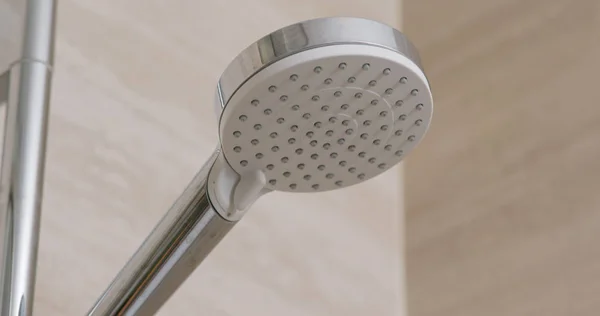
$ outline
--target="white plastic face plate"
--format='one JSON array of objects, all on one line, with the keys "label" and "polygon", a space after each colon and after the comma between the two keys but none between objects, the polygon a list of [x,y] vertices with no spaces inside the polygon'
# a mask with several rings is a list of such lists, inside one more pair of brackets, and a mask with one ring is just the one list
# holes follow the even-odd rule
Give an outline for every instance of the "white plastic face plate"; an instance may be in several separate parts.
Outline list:
[{"label": "white plastic face plate", "polygon": [[426,133],[432,116],[432,98],[428,82],[420,69],[403,55],[387,49],[363,44],[346,44],[314,48],[286,57],[265,68],[246,81],[233,95],[223,111],[220,123],[220,135],[223,152],[230,166],[241,175],[256,170],[262,170],[266,174],[267,188],[280,191],[303,192],[326,191],[356,184],[376,176],[397,164],[410,152]]}]

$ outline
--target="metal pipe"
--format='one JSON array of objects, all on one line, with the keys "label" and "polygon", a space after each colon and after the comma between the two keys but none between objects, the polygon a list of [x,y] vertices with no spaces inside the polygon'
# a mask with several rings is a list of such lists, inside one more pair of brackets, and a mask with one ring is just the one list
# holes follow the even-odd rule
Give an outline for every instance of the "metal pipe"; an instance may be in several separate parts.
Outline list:
[{"label": "metal pipe", "polygon": [[7,109],[0,180],[0,229],[3,229],[1,280],[0,310],[1,316],[24,316],[32,314],[35,282],[43,182],[51,79],[51,66],[53,62],[55,14],[56,2],[51,0],[28,0],[26,6],[24,25],[25,33],[20,60],[16,61],[9,70],[5,93]]},{"label": "metal pipe", "polygon": [[235,223],[224,219],[216,212],[209,199],[207,189],[208,175],[218,155],[217,151],[196,175],[186,189],[128,262],[89,312],[89,316],[122,315],[151,315],[157,312],[167,300],[231,229]]}]

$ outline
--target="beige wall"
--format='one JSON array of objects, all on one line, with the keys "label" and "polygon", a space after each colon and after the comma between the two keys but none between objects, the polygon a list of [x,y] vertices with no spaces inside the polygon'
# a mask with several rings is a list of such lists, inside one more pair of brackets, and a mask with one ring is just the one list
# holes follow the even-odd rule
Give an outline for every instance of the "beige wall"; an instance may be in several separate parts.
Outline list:
[{"label": "beige wall", "polygon": [[23,20],[25,16],[25,1],[15,0],[0,0],[0,74],[4,72],[14,62],[19,59],[22,41],[24,37],[23,34]]},{"label": "beige wall", "polygon": [[406,177],[409,309],[411,316],[522,316],[526,315],[569,316],[597,315],[600,308],[600,248],[598,244],[600,232],[600,94],[598,75],[600,71],[600,3],[596,0],[406,0],[405,5],[405,30],[421,49],[425,66],[431,81],[436,104],[431,130],[425,140],[408,160]]},{"label": "beige wall", "polygon": [[[280,1],[270,0],[248,1],[123,1],[61,0],[58,9],[57,50],[52,102],[35,311],[38,315],[80,315],[85,313],[209,155],[217,142],[217,121],[213,114],[212,100],[216,80],[229,61],[244,47],[270,31],[301,20],[330,15],[365,16],[398,26],[400,10],[396,0],[350,1]],[[163,309],[161,315],[386,315],[403,315],[400,208],[402,204],[398,172],[389,172],[374,180],[342,191],[310,195],[276,193],[262,199]]]}]

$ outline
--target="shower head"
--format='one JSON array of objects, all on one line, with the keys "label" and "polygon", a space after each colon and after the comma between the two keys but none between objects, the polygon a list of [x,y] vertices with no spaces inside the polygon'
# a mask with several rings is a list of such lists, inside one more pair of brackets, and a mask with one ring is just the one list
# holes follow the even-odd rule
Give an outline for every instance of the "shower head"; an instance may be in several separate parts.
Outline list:
[{"label": "shower head", "polygon": [[219,129],[222,156],[231,170],[227,173],[236,179],[225,182],[230,186],[236,181],[243,185],[231,190],[221,189],[225,195],[217,198],[225,209],[233,207],[243,211],[260,195],[273,190],[293,192],[315,192],[332,190],[356,184],[374,177],[394,166],[406,156],[423,137],[430,123],[432,112],[432,98],[429,86],[414,49],[401,33],[381,23],[359,18],[322,18],[291,25],[269,34],[247,48],[227,67],[219,82],[216,103],[220,120]]},{"label": "shower head", "polygon": [[219,119],[219,145],[215,152],[91,310],[89,315],[116,315],[153,314],[169,297],[229,231],[258,197],[273,191],[302,192],[320,192],[347,187],[375,177],[400,162],[423,137],[430,123],[432,112],[432,95],[415,49],[401,33],[383,23],[357,18],[321,18],[287,26],[264,37],[251,45],[233,60],[220,78],[216,91],[215,105]]}]

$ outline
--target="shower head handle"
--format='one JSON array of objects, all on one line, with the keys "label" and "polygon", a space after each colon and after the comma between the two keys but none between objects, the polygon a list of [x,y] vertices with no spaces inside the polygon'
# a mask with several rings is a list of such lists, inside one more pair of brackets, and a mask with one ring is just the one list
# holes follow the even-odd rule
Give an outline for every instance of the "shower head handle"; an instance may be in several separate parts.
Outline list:
[{"label": "shower head handle", "polygon": [[184,191],[118,274],[87,314],[91,316],[122,315],[154,315],[160,308],[230,230],[236,222],[225,220],[212,204],[208,196],[209,174],[221,153],[217,150],[213,153],[188,185]]}]

